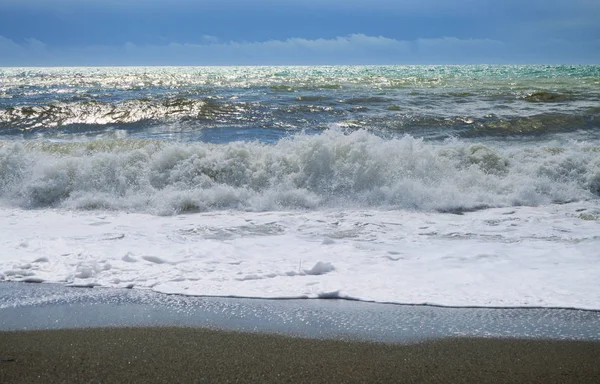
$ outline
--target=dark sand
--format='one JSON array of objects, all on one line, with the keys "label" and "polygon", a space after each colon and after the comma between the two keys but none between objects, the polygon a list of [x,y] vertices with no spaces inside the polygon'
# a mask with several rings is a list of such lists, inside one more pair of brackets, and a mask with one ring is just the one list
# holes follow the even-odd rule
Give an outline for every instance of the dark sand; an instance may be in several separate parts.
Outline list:
[{"label": "dark sand", "polygon": [[0,383],[167,383],[220,382],[346,383],[350,382],[479,383],[600,383],[600,342],[528,340],[477,339],[447,339],[408,345],[400,345],[293,338],[273,335],[229,332],[192,328],[98,328],[92,329],[0,332]]}]

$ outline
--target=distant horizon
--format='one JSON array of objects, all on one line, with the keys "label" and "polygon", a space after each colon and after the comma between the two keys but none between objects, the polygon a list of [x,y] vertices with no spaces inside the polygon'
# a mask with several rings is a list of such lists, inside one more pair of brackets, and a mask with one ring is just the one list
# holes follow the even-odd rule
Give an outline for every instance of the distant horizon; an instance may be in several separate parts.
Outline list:
[{"label": "distant horizon", "polygon": [[42,69],[46,68],[50,69],[57,68],[204,68],[209,68],[220,67],[224,68],[231,67],[294,67],[389,67],[419,67],[423,66],[440,67],[484,66],[496,66],[500,67],[504,66],[508,67],[513,66],[550,66],[554,67],[563,66],[600,66],[600,63],[497,63],[476,63],[454,64],[443,64],[439,63],[433,64],[423,63],[421,64],[238,64],[226,64],[204,65],[200,64],[196,65],[192,64],[186,65],[137,64],[125,65],[25,65],[21,66],[17,65],[0,65],[0,68],[8,69],[9,68],[23,68]]}]

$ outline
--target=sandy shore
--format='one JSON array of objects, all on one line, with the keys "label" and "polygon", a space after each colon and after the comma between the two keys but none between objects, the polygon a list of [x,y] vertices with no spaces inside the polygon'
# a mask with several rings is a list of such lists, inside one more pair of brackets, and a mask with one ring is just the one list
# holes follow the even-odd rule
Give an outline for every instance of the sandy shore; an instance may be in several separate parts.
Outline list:
[{"label": "sandy shore", "polygon": [[585,383],[600,382],[600,346],[598,342],[453,338],[408,345],[398,345],[295,338],[271,335],[218,331],[204,329],[167,327],[163,328],[102,328],[71,330],[25,331],[0,332],[0,383],[88,383],[233,382],[286,382],[290,383],[393,382],[460,382]]}]

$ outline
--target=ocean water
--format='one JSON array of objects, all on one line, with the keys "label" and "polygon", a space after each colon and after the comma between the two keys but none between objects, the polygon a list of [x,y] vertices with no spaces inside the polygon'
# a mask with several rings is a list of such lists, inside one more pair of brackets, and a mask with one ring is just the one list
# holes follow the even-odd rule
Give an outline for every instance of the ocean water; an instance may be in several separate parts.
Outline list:
[{"label": "ocean water", "polygon": [[0,280],[58,282],[74,285],[152,289],[159,292],[209,296],[343,298],[383,302],[476,306],[570,307],[600,309],[600,109],[600,66],[336,66],[332,67],[0,68]]}]

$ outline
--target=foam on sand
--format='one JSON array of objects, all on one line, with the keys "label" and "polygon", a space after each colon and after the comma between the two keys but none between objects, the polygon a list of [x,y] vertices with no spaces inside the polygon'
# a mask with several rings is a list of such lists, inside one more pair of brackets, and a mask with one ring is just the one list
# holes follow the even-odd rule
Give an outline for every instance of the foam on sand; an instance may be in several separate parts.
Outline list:
[{"label": "foam on sand", "polygon": [[248,212],[224,211],[165,217],[138,213],[1,209],[0,279],[12,281],[44,281],[84,286],[135,287],[176,294],[276,298],[305,298],[335,297],[384,302],[474,306],[570,307],[600,309],[600,286],[596,283],[600,272],[598,261],[600,238],[597,206],[583,202],[551,206],[499,208],[466,213],[462,215],[399,210],[387,211],[376,210]]}]

